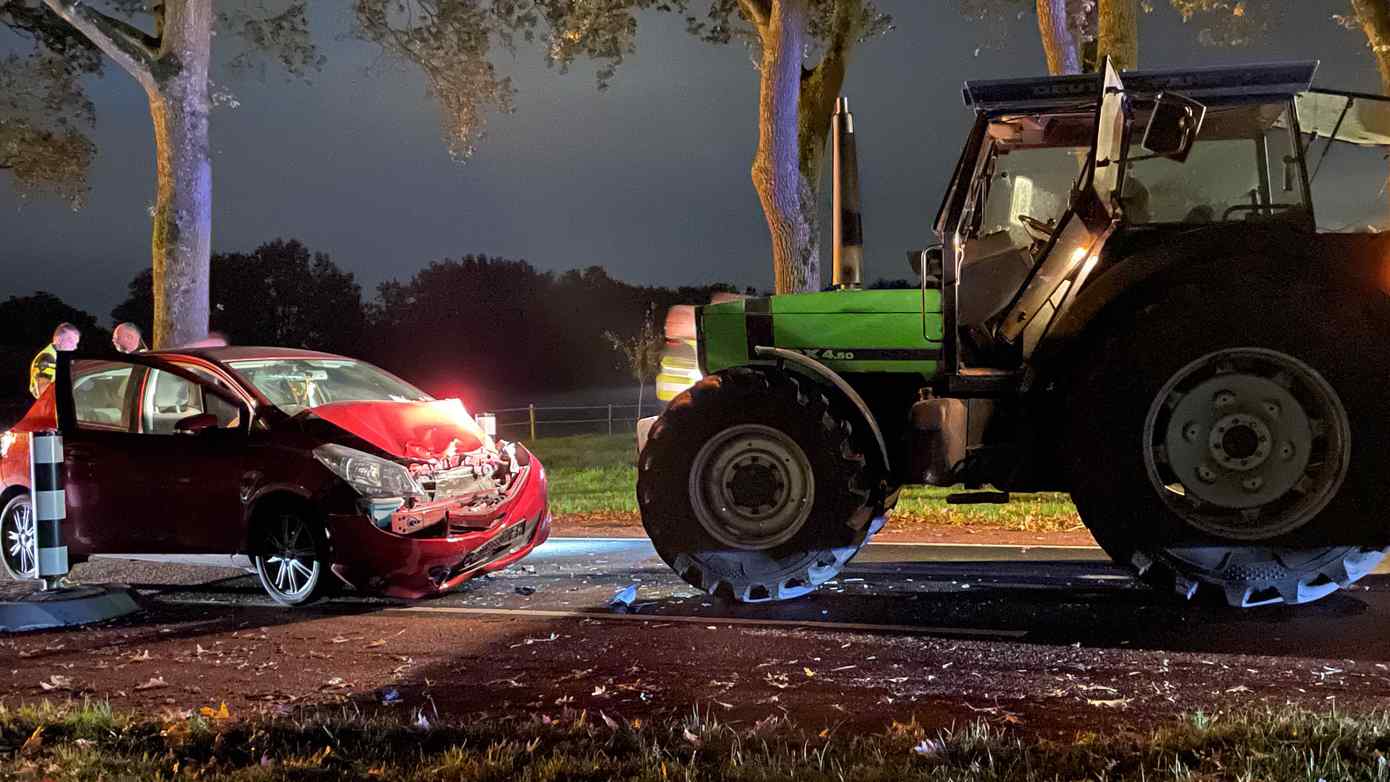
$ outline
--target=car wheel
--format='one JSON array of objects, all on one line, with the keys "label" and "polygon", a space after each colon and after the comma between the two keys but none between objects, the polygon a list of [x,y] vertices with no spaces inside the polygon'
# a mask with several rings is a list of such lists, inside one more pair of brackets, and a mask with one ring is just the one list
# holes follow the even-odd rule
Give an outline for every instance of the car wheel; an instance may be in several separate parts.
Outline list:
[{"label": "car wheel", "polygon": [[775,601],[802,596],[838,574],[880,524],[873,499],[873,471],[855,445],[849,423],[836,415],[821,389],[775,369],[736,368],[707,377],[673,401],[654,426],[639,459],[638,497],[644,525],[659,555],[687,582],[714,595],[743,602]]},{"label": "car wheel", "polygon": [[281,605],[296,606],[308,603],[321,596],[331,581],[324,537],[320,528],[300,515],[290,511],[280,511],[259,524],[253,559],[261,585],[270,598]]},{"label": "car wheel", "polygon": [[13,580],[30,580],[38,577],[38,558],[37,525],[30,496],[22,494],[11,499],[0,512],[0,545],[4,545],[1,559],[6,573]]},{"label": "car wheel", "polygon": [[1373,300],[1326,285],[1285,281],[1281,288],[1252,281],[1240,292],[1216,286],[1185,286],[1168,291],[1163,299],[1135,309],[1129,322],[1108,324],[1106,340],[1074,383],[1069,458],[1073,498],[1084,522],[1107,553],[1149,583],[1189,599],[1205,591],[1235,607],[1313,602],[1364,577],[1384,558],[1389,534],[1382,510],[1390,499],[1383,476],[1386,460],[1380,448],[1390,430],[1390,406],[1380,389],[1390,358],[1376,328],[1386,319]]}]

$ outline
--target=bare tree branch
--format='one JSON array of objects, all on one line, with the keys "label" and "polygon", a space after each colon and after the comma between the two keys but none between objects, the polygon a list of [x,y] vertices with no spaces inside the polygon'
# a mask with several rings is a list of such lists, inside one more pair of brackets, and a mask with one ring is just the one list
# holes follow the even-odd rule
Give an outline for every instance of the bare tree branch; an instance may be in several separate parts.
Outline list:
[{"label": "bare tree branch", "polygon": [[54,12],[80,31],[114,61],[127,71],[143,85],[148,86],[153,80],[151,66],[158,52],[151,46],[152,38],[133,26],[102,13],[84,4],[79,0],[44,0],[45,4]]}]

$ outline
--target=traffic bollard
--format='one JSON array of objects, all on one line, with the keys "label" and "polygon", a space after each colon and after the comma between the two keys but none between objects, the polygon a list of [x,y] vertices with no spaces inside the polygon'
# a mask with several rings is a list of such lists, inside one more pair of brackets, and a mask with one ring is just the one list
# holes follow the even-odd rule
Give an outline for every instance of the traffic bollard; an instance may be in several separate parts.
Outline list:
[{"label": "traffic bollard", "polygon": [[67,549],[62,540],[61,525],[65,517],[65,498],[63,478],[63,448],[61,435],[53,431],[30,432],[30,483],[37,536],[37,575],[46,590],[56,588],[69,571]]}]

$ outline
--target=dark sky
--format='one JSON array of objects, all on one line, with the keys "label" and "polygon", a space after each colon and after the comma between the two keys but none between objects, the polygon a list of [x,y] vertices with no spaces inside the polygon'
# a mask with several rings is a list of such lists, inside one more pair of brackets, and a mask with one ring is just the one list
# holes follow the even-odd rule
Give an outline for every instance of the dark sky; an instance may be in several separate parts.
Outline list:
[{"label": "dark sky", "polygon": [[[214,250],[246,250],[277,236],[298,238],[356,274],[369,296],[381,280],[407,276],[431,260],[475,252],[526,259],[546,271],[601,264],[620,279],[657,285],[727,281],[766,289],[772,284],[766,228],[747,174],[756,139],[757,78],[748,52],[740,47],[711,47],[688,37],[677,19],[644,16],[637,54],[623,65],[609,91],[596,92],[591,70],[579,67],[566,76],[547,69],[534,50],[496,59],[518,87],[515,114],[490,117],[488,134],[468,163],[452,162],[440,137],[437,113],[418,75],[404,66],[366,73],[380,59],[369,45],[342,40],[348,21],[335,9],[314,17],[315,31],[330,61],[312,83],[286,82],[271,68],[263,79],[222,76],[241,106],[214,112]],[[956,0],[889,3],[897,30],[861,48],[845,87],[855,112],[865,213],[866,278],[908,276],[903,251],[930,242],[930,224],[970,119],[959,98],[962,79],[1037,74],[1044,68],[1032,13],[1013,19],[1000,45],[998,31],[960,17]],[[76,213],[53,201],[20,202],[6,184],[0,184],[1,296],[47,289],[105,319],[134,274],[149,263],[149,212],[153,199],[152,136],[146,102],[134,82],[113,66],[91,90],[100,115],[95,135],[99,148],[88,207]],[[1334,25],[1332,14],[1349,12],[1345,1],[1291,0],[1276,29],[1250,48],[1204,48],[1165,2],[1155,0],[1156,10],[1141,20],[1141,64],[1151,67],[1312,58],[1322,60],[1318,84],[1379,92],[1363,35]]]}]

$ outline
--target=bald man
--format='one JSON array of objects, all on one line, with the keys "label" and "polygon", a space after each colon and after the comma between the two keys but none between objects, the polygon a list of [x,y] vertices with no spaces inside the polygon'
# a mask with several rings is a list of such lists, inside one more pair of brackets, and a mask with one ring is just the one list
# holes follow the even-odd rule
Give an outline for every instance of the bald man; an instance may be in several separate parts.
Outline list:
[{"label": "bald man", "polygon": [[133,322],[123,322],[116,326],[112,334],[112,344],[118,352],[125,354],[141,352],[147,349],[143,341],[141,331]]}]

